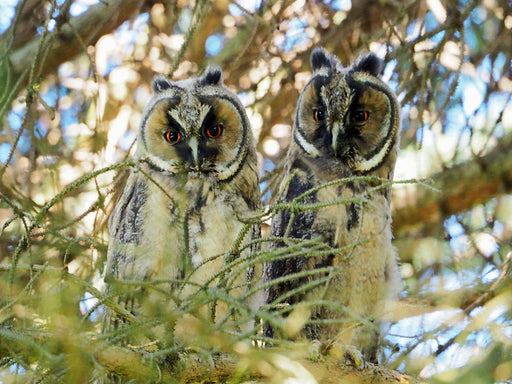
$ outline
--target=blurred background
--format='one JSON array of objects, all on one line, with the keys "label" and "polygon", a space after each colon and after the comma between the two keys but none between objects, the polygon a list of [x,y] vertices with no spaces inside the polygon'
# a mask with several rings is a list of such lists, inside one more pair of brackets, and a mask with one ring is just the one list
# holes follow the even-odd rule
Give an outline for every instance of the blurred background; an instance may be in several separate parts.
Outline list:
[{"label": "blurred background", "polygon": [[[142,111],[151,94],[150,82],[156,73],[178,80],[201,73],[210,62],[223,67],[225,84],[239,95],[246,107],[257,143],[265,204],[270,204],[290,137],[297,97],[311,75],[309,57],[313,47],[324,46],[347,66],[361,54],[372,50],[386,61],[383,77],[397,93],[403,112],[401,143],[393,190],[394,232],[405,286],[399,310],[393,317],[385,355],[389,366],[433,382],[468,383],[512,382],[512,285],[511,281],[512,233],[512,2],[505,0],[276,1],[242,0],[238,1],[74,0],[1,0],[0,11],[0,383],[59,377],[64,382],[88,382],[91,373],[78,357],[85,353],[76,343],[65,349],[67,338],[89,340],[98,328],[98,308],[108,237],[106,222],[127,169],[125,161],[132,154]],[[42,340],[42,334],[65,329],[58,340]]]}]

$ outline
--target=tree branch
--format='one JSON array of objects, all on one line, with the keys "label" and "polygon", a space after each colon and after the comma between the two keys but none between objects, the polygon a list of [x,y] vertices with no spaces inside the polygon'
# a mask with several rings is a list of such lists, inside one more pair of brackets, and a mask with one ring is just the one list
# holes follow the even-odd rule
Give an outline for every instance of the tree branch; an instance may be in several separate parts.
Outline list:
[{"label": "tree branch", "polygon": [[432,176],[432,185],[442,191],[438,192],[416,185],[409,185],[403,188],[396,188],[393,192],[393,222],[395,237],[402,237],[409,235],[427,236],[438,234],[444,219],[450,215],[469,210],[474,206],[483,203],[500,194],[512,191],[512,136],[507,136],[491,151],[484,156],[461,163]]},{"label": "tree branch", "polygon": [[[43,76],[54,70],[62,63],[72,58],[81,52],[81,44],[75,41],[75,34],[73,30],[78,31],[81,39],[86,44],[95,44],[100,37],[113,31],[125,21],[131,18],[144,4],[145,0],[105,0],[94,6],[91,6],[87,12],[77,17],[71,19],[58,30],[52,32],[52,50],[46,61],[44,66],[41,70],[41,75]],[[41,37],[37,37],[27,42],[9,55],[9,60],[14,72],[13,78],[18,78],[25,69],[31,66],[40,42]]]},{"label": "tree branch", "polygon": [[[367,363],[365,369],[361,370],[340,363],[339,359],[330,357],[323,362],[314,362],[307,360],[301,360],[299,364],[312,374],[318,383],[327,384],[362,384],[366,383],[383,384],[417,384],[422,383],[412,377],[379,365]],[[173,376],[176,380],[176,374],[164,368],[160,370],[140,360],[139,354],[118,347],[110,346],[95,354],[97,361],[109,371],[129,378],[146,379],[159,377],[164,382]],[[240,378],[239,365],[237,361],[228,355],[221,355],[216,358],[213,366],[197,363],[182,367],[179,383],[201,382],[206,379],[216,382],[226,382],[236,376]],[[269,379],[261,372],[253,372],[242,375],[248,380],[247,384],[266,383]],[[299,373],[290,371],[291,375]]]}]

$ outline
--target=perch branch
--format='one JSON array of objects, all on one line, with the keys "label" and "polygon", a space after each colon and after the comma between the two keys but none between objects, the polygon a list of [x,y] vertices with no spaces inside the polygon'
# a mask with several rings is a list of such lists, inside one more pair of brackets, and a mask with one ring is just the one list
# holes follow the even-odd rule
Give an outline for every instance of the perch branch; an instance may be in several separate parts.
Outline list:
[{"label": "perch branch", "polygon": [[478,204],[484,203],[502,193],[508,193],[512,191],[512,136],[507,136],[490,152],[482,156],[451,167],[431,177],[432,185],[439,189],[441,193],[414,185],[401,189],[396,188],[393,192],[393,224],[395,236],[402,237],[409,235],[427,236],[436,234],[441,227],[444,219],[451,215],[466,211]]}]

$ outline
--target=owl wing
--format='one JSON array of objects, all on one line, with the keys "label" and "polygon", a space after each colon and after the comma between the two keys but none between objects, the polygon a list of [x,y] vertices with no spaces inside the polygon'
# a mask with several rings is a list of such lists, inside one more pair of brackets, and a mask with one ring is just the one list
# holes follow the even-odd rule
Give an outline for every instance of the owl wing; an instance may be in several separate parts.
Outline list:
[{"label": "owl wing", "polygon": [[[108,246],[107,261],[105,272],[105,279],[107,283],[106,292],[109,298],[117,308],[116,312],[123,311],[126,315],[126,311],[133,313],[134,307],[134,295],[122,294],[118,293],[125,291],[126,287],[116,285],[115,280],[130,279],[137,247],[141,240],[143,225],[143,211],[147,196],[147,190],[145,181],[137,175],[131,174],[121,195],[118,200],[109,220],[110,241]],[[106,308],[103,324],[103,333],[117,327],[119,321],[111,308]]]},{"label": "owl wing", "polygon": [[114,209],[109,219],[110,242],[109,242],[106,274],[116,278],[126,278],[124,265],[133,260],[135,250],[141,239],[143,228],[143,216],[142,211],[147,198],[147,185],[144,180],[132,174],[129,178],[122,194],[118,200]]},{"label": "owl wing", "polygon": [[[310,238],[311,234],[311,229],[315,216],[315,211],[306,211],[300,212],[293,217],[293,221],[290,225],[291,214],[290,210],[281,210],[274,217],[271,224],[271,236],[283,237],[285,234],[290,224],[289,236],[293,238],[306,240]],[[289,183],[286,193],[280,202],[290,202],[307,191],[313,188],[313,184],[305,172],[300,171],[293,176]],[[311,194],[301,200],[300,203],[312,203],[316,200],[314,194]]]},{"label": "owl wing", "polygon": [[[316,214],[315,210],[302,211],[297,213],[292,217],[290,210],[281,210],[273,217],[271,225],[271,237],[283,237],[288,231],[288,236],[295,239],[306,240],[311,239],[311,229],[315,220]],[[289,258],[277,259],[265,265],[264,280],[268,282],[286,275],[294,274],[301,271],[306,267],[307,261],[303,256]],[[291,178],[284,176],[282,185],[287,185],[286,190],[280,202],[290,202],[314,187],[313,180],[310,174],[303,169],[299,169]],[[277,301],[284,302],[278,299],[284,294],[297,287],[302,283],[299,279],[292,279],[269,287],[266,291],[266,303],[272,303]],[[303,204],[314,203],[316,200],[315,194],[313,193],[305,197],[299,202]],[[296,295],[283,301],[290,304],[296,303],[301,298]],[[272,244],[273,247],[281,247],[285,246],[284,242],[280,241]],[[289,175],[289,171],[284,173]]]}]

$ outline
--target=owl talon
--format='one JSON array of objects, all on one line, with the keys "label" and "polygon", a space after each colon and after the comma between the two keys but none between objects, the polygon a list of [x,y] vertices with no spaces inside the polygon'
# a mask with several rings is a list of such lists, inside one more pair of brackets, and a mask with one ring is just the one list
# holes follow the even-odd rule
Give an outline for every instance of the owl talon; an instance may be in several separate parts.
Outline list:
[{"label": "owl talon", "polygon": [[346,364],[348,360],[349,361],[359,370],[364,370],[366,367],[366,362],[363,354],[356,348],[352,346],[347,346],[345,352],[345,362]]},{"label": "owl talon", "polygon": [[358,348],[352,345],[347,345],[337,341],[335,341],[329,345],[328,350],[329,354],[340,359],[344,359],[343,363],[347,365],[349,364],[355,366],[358,370],[362,370],[366,368],[366,362],[363,354],[359,350]]},{"label": "owl talon", "polygon": [[308,357],[309,359],[316,362],[321,361],[323,357],[323,353],[322,352],[324,348],[323,344],[318,340],[312,340],[308,345],[308,351],[307,349]]},{"label": "owl talon", "polygon": [[177,363],[177,367],[183,372],[190,371],[202,372],[206,374],[210,372],[214,369],[215,364],[212,356],[206,354],[189,351],[189,352],[180,353],[179,358]]}]

